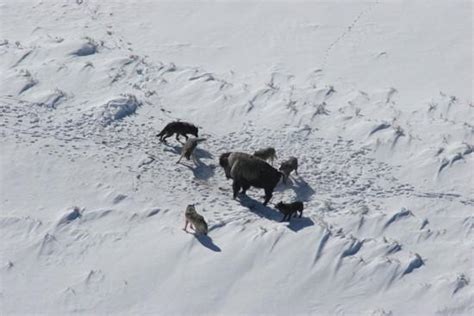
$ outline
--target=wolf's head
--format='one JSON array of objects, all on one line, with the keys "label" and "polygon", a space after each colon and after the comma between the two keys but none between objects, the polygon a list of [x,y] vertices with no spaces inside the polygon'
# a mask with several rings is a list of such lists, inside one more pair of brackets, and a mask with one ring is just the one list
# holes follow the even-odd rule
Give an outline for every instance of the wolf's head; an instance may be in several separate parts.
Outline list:
[{"label": "wolf's head", "polygon": [[186,209],[186,212],[184,213],[188,214],[192,214],[196,213],[196,210],[194,204],[189,204]]}]

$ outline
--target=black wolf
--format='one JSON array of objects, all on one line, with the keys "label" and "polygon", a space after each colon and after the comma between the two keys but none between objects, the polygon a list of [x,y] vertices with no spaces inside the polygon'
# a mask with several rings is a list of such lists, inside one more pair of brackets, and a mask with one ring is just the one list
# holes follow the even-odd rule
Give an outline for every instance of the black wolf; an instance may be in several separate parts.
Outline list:
[{"label": "black wolf", "polygon": [[179,142],[180,141],[179,137],[180,135],[184,136],[187,141],[188,137],[187,134],[190,134],[196,136],[194,137],[198,137],[198,128],[194,125],[190,123],[186,122],[179,121],[175,121],[175,122],[168,123],[160,133],[155,136],[160,137],[160,141],[166,142],[166,139],[174,134],[176,134],[176,138]]},{"label": "black wolf", "polygon": [[299,216],[301,219],[304,207],[302,202],[298,201],[296,202],[290,203],[286,203],[280,202],[274,206],[280,211],[280,212],[284,214],[282,221],[285,221],[286,219],[290,220],[293,214],[296,216],[298,211],[299,212]]}]

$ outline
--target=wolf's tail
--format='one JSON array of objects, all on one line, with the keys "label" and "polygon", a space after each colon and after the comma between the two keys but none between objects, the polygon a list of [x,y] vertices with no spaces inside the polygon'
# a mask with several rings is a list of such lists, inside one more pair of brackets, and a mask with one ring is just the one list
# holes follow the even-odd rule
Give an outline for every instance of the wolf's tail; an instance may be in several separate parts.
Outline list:
[{"label": "wolf's tail", "polygon": [[156,137],[160,137],[164,135],[166,131],[166,127],[164,128],[163,129],[160,133],[156,135]]}]

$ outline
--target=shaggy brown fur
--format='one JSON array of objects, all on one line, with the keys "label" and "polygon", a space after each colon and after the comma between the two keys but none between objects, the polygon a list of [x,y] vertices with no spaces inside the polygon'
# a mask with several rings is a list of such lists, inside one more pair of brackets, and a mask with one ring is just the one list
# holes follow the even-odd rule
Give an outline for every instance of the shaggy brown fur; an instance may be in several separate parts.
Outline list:
[{"label": "shaggy brown fur", "polygon": [[244,195],[251,186],[258,188],[263,188],[265,192],[265,199],[263,204],[266,205],[271,198],[274,190],[282,175],[283,174],[264,161],[260,159],[250,156],[251,157],[240,156],[233,164],[230,171],[230,176],[233,180],[233,197],[236,198],[239,191],[242,187],[242,192]]},{"label": "shaggy brown fur", "polygon": [[227,179],[231,178],[230,172],[232,167],[237,160],[238,158],[245,157],[249,158],[251,155],[241,152],[229,152],[222,154],[219,159],[219,163],[220,165],[224,170]]}]

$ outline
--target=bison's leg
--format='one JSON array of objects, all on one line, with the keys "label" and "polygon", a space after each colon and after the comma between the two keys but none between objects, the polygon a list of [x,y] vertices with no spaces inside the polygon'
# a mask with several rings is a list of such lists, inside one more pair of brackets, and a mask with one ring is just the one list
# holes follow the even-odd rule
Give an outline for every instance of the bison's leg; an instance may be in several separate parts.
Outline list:
[{"label": "bison's leg", "polygon": [[236,199],[239,191],[241,187],[240,183],[238,181],[234,180],[232,185],[233,189],[233,198]]},{"label": "bison's leg", "polygon": [[246,195],[246,191],[250,188],[250,184],[246,183],[243,183],[242,186],[242,191],[241,193],[245,195]]},{"label": "bison's leg", "polygon": [[224,169],[225,173],[227,179],[230,179],[231,177],[230,173],[230,169],[229,167],[225,167]]},{"label": "bison's leg", "polygon": [[263,205],[266,206],[269,201],[272,197],[273,189],[265,189],[265,199]]}]

